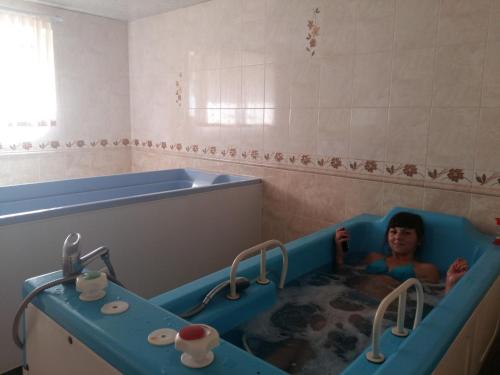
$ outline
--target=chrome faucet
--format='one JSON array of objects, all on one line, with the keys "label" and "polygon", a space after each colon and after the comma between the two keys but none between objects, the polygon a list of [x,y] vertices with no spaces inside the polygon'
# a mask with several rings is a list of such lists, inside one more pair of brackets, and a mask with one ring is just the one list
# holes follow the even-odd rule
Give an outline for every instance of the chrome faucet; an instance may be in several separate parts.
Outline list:
[{"label": "chrome faucet", "polygon": [[62,252],[62,263],[63,277],[65,277],[79,274],[83,270],[84,266],[91,262],[100,256],[103,261],[106,265],[112,277],[116,277],[115,273],[110,260],[109,251],[107,247],[102,246],[82,256],[79,247],[79,243],[82,236],[78,233],[70,233],[64,241]]}]

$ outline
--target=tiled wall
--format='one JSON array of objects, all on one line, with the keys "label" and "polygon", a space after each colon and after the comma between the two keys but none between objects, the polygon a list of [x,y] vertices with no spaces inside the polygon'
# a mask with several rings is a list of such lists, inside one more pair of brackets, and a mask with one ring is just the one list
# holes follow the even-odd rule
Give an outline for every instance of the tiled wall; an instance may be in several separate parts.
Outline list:
[{"label": "tiled wall", "polygon": [[39,181],[53,179],[125,172],[130,170],[130,153],[129,146],[130,130],[128,64],[128,27],[127,23],[77,12],[73,12],[16,0],[0,0],[1,6],[53,15],[62,17],[62,22],[53,22],[54,52],[56,75],[57,107],[57,126],[45,128],[40,136],[21,139],[16,143],[7,143],[0,138],[0,185]]},{"label": "tiled wall", "polygon": [[314,228],[361,212],[382,213],[395,204],[452,212],[467,216],[485,230],[493,230],[493,217],[500,208],[500,0],[215,0],[203,4],[132,22],[129,26],[129,37],[132,139],[134,169],[148,169],[163,165],[206,165],[221,170],[246,169],[267,177],[268,192],[264,218],[277,236],[284,231],[294,232],[296,228]]},{"label": "tiled wall", "polygon": [[344,177],[310,171],[307,172],[259,165],[254,165],[194,157],[186,157],[155,150],[132,149],[132,167],[133,171],[155,170],[173,168],[195,168],[219,172],[258,176],[264,180],[263,239],[277,238],[283,241],[288,241],[361,213],[384,214],[393,206],[402,206],[441,212],[468,217],[476,227],[487,233],[493,233],[495,229],[494,218],[500,213],[500,198],[495,196],[387,182]]}]

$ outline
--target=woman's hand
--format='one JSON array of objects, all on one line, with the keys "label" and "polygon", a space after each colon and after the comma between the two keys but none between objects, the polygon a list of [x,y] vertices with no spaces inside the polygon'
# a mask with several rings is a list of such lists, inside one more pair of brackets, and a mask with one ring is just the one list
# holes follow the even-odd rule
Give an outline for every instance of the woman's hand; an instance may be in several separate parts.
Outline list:
[{"label": "woman's hand", "polygon": [[336,254],[336,262],[339,266],[344,264],[344,257],[345,255],[343,249],[343,243],[344,243],[349,239],[349,235],[347,231],[344,227],[340,227],[342,228],[338,228],[335,234]]},{"label": "woman's hand", "polygon": [[468,264],[466,260],[461,258],[458,258],[452,263],[447,272],[446,280],[446,284],[445,291],[449,291],[464,275],[468,269]]}]

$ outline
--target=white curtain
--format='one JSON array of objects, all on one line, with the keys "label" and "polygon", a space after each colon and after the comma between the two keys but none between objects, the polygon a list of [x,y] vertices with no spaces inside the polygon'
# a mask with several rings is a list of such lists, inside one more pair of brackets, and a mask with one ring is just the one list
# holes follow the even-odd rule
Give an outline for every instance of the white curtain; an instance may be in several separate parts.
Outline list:
[{"label": "white curtain", "polygon": [[53,35],[50,20],[37,16],[9,13],[0,11],[0,142],[11,142],[32,140],[56,124],[56,100],[53,43]]}]

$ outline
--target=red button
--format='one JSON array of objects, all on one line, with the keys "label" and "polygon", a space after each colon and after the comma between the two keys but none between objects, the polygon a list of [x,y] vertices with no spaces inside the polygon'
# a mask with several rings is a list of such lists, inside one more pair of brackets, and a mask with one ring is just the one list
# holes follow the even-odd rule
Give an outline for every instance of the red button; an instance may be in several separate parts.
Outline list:
[{"label": "red button", "polygon": [[184,340],[188,340],[188,341],[201,339],[201,338],[205,337],[206,333],[206,331],[204,327],[200,325],[188,325],[190,326],[183,327],[179,332],[179,336]]}]

